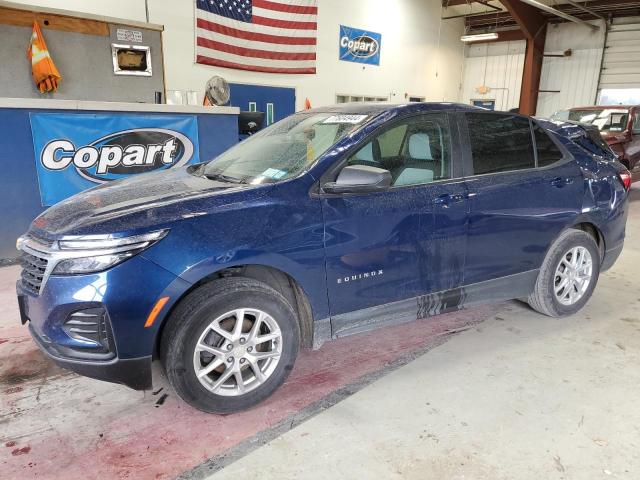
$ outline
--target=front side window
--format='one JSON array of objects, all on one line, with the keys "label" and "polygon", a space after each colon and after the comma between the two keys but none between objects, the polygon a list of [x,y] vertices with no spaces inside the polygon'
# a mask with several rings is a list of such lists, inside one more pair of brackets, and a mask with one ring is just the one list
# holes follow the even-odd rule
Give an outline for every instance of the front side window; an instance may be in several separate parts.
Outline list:
[{"label": "front side window", "polygon": [[564,155],[550,137],[548,133],[543,130],[539,125],[534,125],[534,131],[538,163],[538,167],[542,167],[550,165],[562,159]]},{"label": "front side window", "polygon": [[389,170],[392,176],[392,186],[399,186],[426,184],[439,180],[451,178],[451,155],[450,134],[448,124],[447,115],[442,113],[415,116],[402,121],[374,137],[349,158],[348,165],[367,165]]},{"label": "front side window", "polygon": [[640,134],[640,112],[636,112],[634,115],[633,125],[633,129],[632,133],[635,134]]},{"label": "front side window", "polygon": [[479,113],[466,113],[468,123],[473,161],[474,174],[483,174],[526,169],[535,167],[535,156],[529,120],[523,117],[503,114]]},{"label": "front side window", "polygon": [[274,183],[295,177],[311,166],[319,157],[344,137],[364,124],[369,116],[331,113],[299,113],[288,117],[272,125],[238,144],[217,157],[206,165],[203,172],[206,177],[239,183]]}]

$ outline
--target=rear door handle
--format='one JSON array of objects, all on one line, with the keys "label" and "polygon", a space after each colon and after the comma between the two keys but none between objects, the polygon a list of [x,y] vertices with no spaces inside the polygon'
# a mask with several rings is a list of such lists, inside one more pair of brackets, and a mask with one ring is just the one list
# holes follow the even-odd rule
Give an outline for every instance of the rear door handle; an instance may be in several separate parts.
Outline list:
[{"label": "rear door handle", "polygon": [[565,178],[557,177],[550,181],[550,185],[557,187],[557,188],[561,188],[565,186],[573,183],[573,179],[571,178]]}]

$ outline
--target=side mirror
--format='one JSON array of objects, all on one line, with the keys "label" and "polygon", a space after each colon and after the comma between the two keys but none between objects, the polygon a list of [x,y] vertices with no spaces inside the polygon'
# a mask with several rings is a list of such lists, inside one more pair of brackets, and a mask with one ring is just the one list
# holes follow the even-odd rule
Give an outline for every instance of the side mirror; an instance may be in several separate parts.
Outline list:
[{"label": "side mirror", "polygon": [[331,182],[324,184],[322,188],[325,193],[363,193],[381,191],[388,189],[391,185],[392,181],[391,173],[387,170],[375,167],[360,165],[354,165],[343,168],[335,182]]}]

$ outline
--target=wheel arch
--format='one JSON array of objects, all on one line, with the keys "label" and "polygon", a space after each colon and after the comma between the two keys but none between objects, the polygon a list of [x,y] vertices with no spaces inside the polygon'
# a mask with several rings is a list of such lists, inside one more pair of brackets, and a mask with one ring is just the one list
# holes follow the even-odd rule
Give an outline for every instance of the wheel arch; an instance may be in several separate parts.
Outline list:
[{"label": "wheel arch", "polygon": [[602,232],[597,225],[592,222],[588,221],[584,221],[577,223],[570,228],[581,230],[591,235],[595,240],[599,250],[601,263],[604,258],[606,247],[604,236]]},{"label": "wheel arch", "polygon": [[289,274],[275,267],[259,264],[244,264],[220,269],[207,275],[194,283],[180,295],[163,317],[158,329],[154,343],[153,357],[157,358],[163,333],[173,312],[185,297],[202,285],[224,278],[235,277],[249,278],[263,282],[282,294],[290,303],[294,309],[297,316],[300,328],[300,335],[301,345],[305,347],[312,347],[313,341],[314,318],[311,306],[307,294],[299,283]]}]

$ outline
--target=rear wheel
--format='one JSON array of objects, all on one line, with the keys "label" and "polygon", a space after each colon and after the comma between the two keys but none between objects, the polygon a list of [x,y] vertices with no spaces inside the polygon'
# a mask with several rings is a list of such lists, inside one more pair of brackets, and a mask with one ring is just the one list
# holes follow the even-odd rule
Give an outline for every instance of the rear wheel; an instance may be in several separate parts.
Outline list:
[{"label": "rear wheel", "polygon": [[299,348],[299,327],[293,308],[281,294],[262,282],[243,278],[227,278],[204,285],[187,296],[173,312],[162,338],[161,355],[168,379],[180,397],[195,408],[212,413],[229,413],[249,408],[267,398],[282,384],[293,367]]},{"label": "rear wheel", "polygon": [[580,310],[590,298],[598,280],[600,269],[600,256],[598,246],[592,236],[581,230],[570,229],[562,233],[549,250],[539,272],[534,291],[528,298],[529,305],[540,313],[555,317],[570,315]]}]

